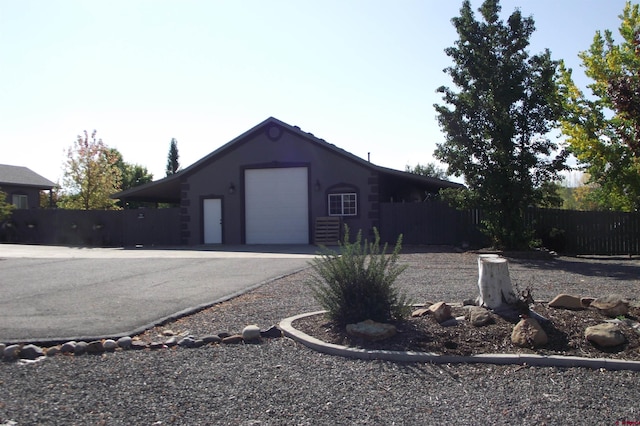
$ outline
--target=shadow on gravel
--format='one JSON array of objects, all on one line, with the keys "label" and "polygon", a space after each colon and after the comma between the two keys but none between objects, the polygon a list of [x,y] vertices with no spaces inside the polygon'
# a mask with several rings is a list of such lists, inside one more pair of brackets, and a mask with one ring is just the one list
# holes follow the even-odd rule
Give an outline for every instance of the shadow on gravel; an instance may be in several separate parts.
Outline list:
[{"label": "shadow on gravel", "polygon": [[510,263],[516,265],[532,269],[547,270],[560,270],[589,277],[606,277],[621,280],[638,280],[640,277],[640,267],[636,260],[617,257],[599,258],[571,258],[563,257],[558,259],[544,260],[518,259],[509,259]]}]

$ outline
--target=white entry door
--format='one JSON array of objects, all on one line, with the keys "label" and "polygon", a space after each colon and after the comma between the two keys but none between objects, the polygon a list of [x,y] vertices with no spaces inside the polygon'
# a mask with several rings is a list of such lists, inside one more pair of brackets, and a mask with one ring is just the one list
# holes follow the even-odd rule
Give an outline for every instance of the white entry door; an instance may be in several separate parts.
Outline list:
[{"label": "white entry door", "polygon": [[221,199],[203,199],[204,233],[204,244],[222,244],[222,226],[221,203]]},{"label": "white entry door", "polygon": [[289,168],[253,169],[245,170],[245,210],[246,244],[309,244],[309,217],[308,172],[306,167]]}]

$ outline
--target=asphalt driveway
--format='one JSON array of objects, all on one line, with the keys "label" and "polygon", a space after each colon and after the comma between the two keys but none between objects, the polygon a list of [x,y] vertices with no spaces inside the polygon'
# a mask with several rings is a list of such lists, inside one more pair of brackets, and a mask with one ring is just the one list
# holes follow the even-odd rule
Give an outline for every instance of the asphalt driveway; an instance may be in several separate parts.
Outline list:
[{"label": "asphalt driveway", "polygon": [[307,267],[317,250],[315,246],[254,246],[159,249],[81,248],[0,244],[0,342],[55,342],[67,340],[88,340],[134,334],[165,320],[191,312],[249,290],[263,283]]}]

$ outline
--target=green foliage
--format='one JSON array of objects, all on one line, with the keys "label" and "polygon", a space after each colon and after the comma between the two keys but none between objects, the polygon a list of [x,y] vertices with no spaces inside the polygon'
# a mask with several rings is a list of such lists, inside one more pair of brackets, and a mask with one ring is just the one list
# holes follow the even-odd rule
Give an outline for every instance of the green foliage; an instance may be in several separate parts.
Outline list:
[{"label": "green foliage", "polygon": [[627,2],[622,13],[619,31],[621,38],[620,44],[615,44],[611,30],[596,33],[589,49],[579,54],[585,73],[593,82],[587,86],[591,91],[591,96],[585,96],[572,80],[571,69],[561,68],[561,91],[566,112],[561,124],[562,133],[566,136],[572,152],[589,176],[589,201],[596,203],[600,209],[631,211],[640,209],[640,76],[637,72],[640,68],[640,5]]},{"label": "green foliage", "polygon": [[64,192],[59,201],[58,206],[65,209],[98,210],[118,209],[117,202],[109,197],[120,190],[122,174],[120,170],[116,165],[118,158],[101,140],[96,138],[96,131],[94,130],[90,137],[84,130],[84,137],[79,135],[74,145],[67,150],[67,160],[65,166],[63,181],[64,187]]},{"label": "green foliage", "polygon": [[400,293],[393,284],[406,267],[397,264],[401,248],[402,236],[399,237],[391,255],[386,255],[387,243],[380,251],[380,239],[378,231],[374,228],[375,239],[372,243],[367,240],[362,243],[362,231],[358,232],[356,239],[353,243],[349,241],[349,229],[345,225],[345,235],[340,247],[340,253],[324,248],[320,256],[311,262],[315,272],[310,283],[315,298],[327,312],[328,317],[341,326],[351,323],[355,323],[369,319],[380,322],[404,319],[410,310],[405,296]]},{"label": "green foliage", "polygon": [[406,172],[416,174],[422,176],[431,177],[443,180],[447,178],[447,172],[433,163],[429,163],[425,165],[418,163],[413,169],[410,165],[406,165],[405,170]]},{"label": "green foliage", "polygon": [[497,247],[512,249],[527,248],[532,233],[524,226],[524,210],[531,205],[539,205],[545,198],[545,184],[559,180],[558,173],[565,168],[565,152],[557,153],[561,146],[546,137],[561,115],[562,105],[556,80],[557,61],[552,61],[549,50],[530,57],[527,49],[530,38],[535,29],[532,17],[523,18],[518,10],[514,11],[505,22],[499,20],[500,6],[498,0],[486,0],[479,9],[483,20],[476,20],[469,1],[464,2],[459,16],[452,20],[459,37],[454,46],[444,50],[455,64],[445,70],[451,78],[458,91],[443,86],[438,89],[447,105],[435,105],[440,125],[446,136],[445,142],[436,146],[435,157],[448,165],[448,174],[464,177],[467,189],[457,194],[447,190],[446,195],[454,204],[480,208],[485,214],[485,229]]},{"label": "green foliage", "polygon": [[166,169],[166,177],[177,173],[180,167],[179,162],[179,156],[177,144],[177,140],[174,138],[172,138],[168,155]]},{"label": "green foliage", "polygon": [[[116,148],[110,148],[109,150],[117,159],[114,165],[120,170],[121,180],[120,190],[122,191],[153,181],[153,174],[149,173],[146,167],[138,164],[133,164],[125,162],[121,153]],[[134,209],[149,205],[149,203],[131,201],[126,203],[126,207]],[[124,209],[125,205],[123,201],[118,201],[117,205]]]},{"label": "green foliage", "polygon": [[9,203],[7,200],[7,194],[1,190],[0,191],[0,222],[4,222],[5,220],[9,219],[14,208],[13,204]]}]

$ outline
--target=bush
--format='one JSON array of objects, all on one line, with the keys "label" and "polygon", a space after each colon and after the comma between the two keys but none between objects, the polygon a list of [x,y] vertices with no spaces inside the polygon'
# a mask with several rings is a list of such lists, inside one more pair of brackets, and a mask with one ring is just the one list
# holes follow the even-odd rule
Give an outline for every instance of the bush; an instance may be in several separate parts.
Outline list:
[{"label": "bush", "polygon": [[397,278],[407,267],[396,265],[401,248],[402,235],[400,235],[391,256],[386,254],[387,243],[380,252],[380,239],[378,231],[374,228],[375,239],[372,243],[367,240],[362,244],[362,231],[358,232],[355,242],[349,242],[349,229],[345,225],[345,236],[338,252],[323,248],[320,256],[311,262],[315,272],[310,282],[315,298],[326,311],[329,318],[341,326],[351,323],[355,323],[369,319],[380,322],[404,319],[410,311],[406,297],[395,288],[394,283]]}]

